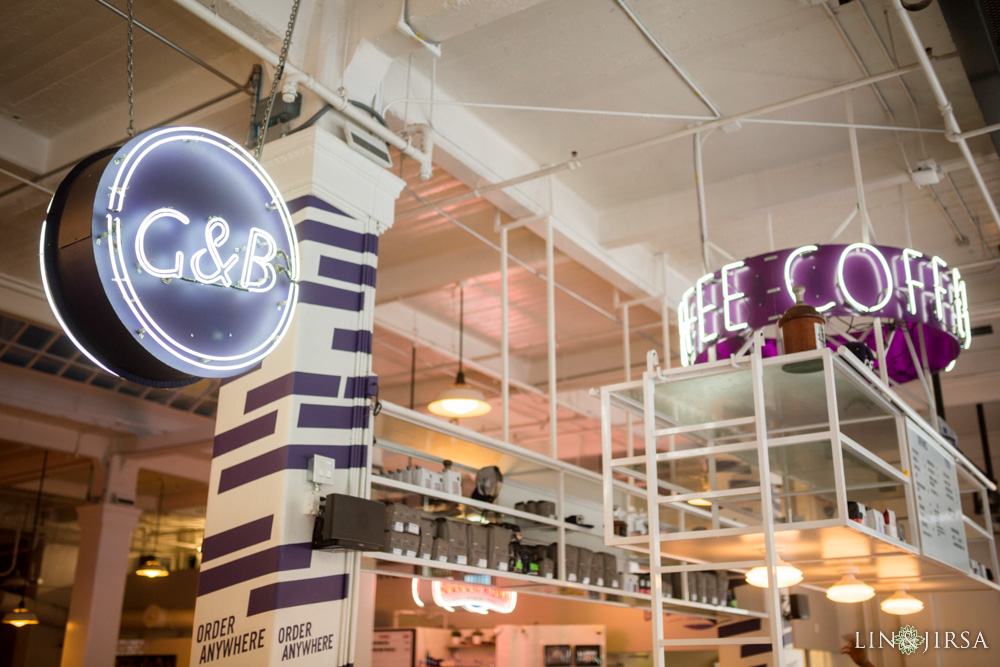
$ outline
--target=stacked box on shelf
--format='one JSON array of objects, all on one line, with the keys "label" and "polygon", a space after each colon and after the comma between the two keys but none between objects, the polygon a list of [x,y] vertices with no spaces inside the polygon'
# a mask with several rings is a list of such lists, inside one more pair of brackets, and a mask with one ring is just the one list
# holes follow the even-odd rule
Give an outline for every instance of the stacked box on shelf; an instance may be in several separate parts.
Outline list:
[{"label": "stacked box on shelf", "polygon": [[485,525],[474,523],[469,523],[467,527],[467,532],[468,564],[482,568],[488,567],[489,561],[489,530]]},{"label": "stacked box on shelf", "polygon": [[[469,556],[467,522],[451,519],[439,518],[437,522],[437,539],[447,543],[447,560],[441,562],[448,562],[461,565],[469,565]],[[436,560],[440,560],[440,550]]]},{"label": "stacked box on shelf", "polygon": [[577,581],[584,584],[593,584],[591,577],[594,552],[592,550],[582,547],[578,547],[578,556]]},{"label": "stacked box on shelf", "polygon": [[422,558],[431,559],[433,555],[434,540],[436,536],[436,522],[434,518],[426,515],[421,515],[419,520],[420,524],[420,535],[418,553],[418,557]]},{"label": "stacked box on shelf", "polygon": [[514,533],[509,529],[497,524],[486,525],[487,533],[488,568],[503,571],[508,571],[509,549],[510,542]]},{"label": "stacked box on shelf", "polygon": [[548,556],[553,562],[556,576],[570,582],[579,582],[578,568],[581,549],[580,548],[569,544],[565,545],[566,573],[559,571],[558,560],[558,544],[554,543],[548,546]]},{"label": "stacked box on shelf", "polygon": [[612,588],[620,588],[620,578],[617,567],[617,560],[613,554],[608,553],[596,554],[601,557],[603,574],[603,585]]},{"label": "stacked box on shelf", "polygon": [[416,557],[420,544],[420,537],[419,512],[401,503],[386,502],[384,543],[383,541],[383,551],[390,553],[412,557]]},{"label": "stacked box on shelf", "polygon": [[605,575],[604,553],[595,552],[592,556],[590,579],[590,585],[603,586],[609,585],[605,582],[604,574]]}]

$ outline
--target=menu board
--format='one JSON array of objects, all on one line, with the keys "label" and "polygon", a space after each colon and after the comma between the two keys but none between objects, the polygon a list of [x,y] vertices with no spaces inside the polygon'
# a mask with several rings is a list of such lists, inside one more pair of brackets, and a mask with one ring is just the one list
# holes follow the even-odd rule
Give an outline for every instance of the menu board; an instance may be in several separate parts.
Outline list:
[{"label": "menu board", "polygon": [[922,551],[926,555],[965,571],[969,571],[969,559],[963,521],[955,461],[944,449],[913,422],[909,420],[907,426],[914,494],[917,507]]},{"label": "menu board", "polygon": [[413,667],[415,663],[415,629],[394,629],[392,630],[376,630],[373,635],[372,648],[372,663],[381,667]]}]

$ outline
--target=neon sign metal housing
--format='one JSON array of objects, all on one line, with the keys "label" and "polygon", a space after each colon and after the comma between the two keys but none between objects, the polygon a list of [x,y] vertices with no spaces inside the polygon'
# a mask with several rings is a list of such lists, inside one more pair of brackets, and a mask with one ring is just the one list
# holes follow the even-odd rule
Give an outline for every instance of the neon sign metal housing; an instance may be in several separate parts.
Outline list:
[{"label": "neon sign metal housing", "polygon": [[296,234],[281,194],[263,169],[246,151],[221,134],[195,127],[158,128],[135,137],[123,146],[91,155],[70,172],[53,197],[42,231],[41,252],[43,283],[54,312],[65,330],[85,354],[103,368],[128,379],[155,386],[178,386],[202,377],[230,377],[257,365],[280,341],[290,323],[297,300],[299,263]]},{"label": "neon sign metal housing", "polygon": [[[958,269],[951,269],[937,256],[927,256],[915,250],[855,243],[847,245],[805,246],[763,254],[723,266],[719,271],[701,277],[682,297],[678,310],[682,364],[689,365],[707,357],[708,348],[714,346],[719,359],[731,355],[742,343],[744,330],[756,330],[774,324],[794,301],[792,285],[806,286],[805,300],[829,318],[881,318],[912,331],[922,327],[931,372],[946,368],[971,341],[967,289]],[[886,353],[888,374],[900,383],[917,377],[903,335],[893,338]],[[843,337],[832,334],[830,344],[839,345]]]}]

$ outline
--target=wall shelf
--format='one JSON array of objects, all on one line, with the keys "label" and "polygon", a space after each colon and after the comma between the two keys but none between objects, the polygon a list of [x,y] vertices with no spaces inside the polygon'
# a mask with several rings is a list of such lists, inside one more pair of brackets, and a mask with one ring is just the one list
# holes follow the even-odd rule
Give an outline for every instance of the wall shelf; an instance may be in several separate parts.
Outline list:
[{"label": "wall shelf", "polygon": [[[568,543],[615,555],[624,574],[631,568],[644,572],[649,568],[648,559],[628,549],[605,544],[601,501],[603,481],[600,474],[482,435],[384,401],[380,415],[375,420],[374,468],[399,469],[412,464],[438,471],[445,460],[453,461],[453,469],[470,475],[482,467],[496,464],[505,475],[499,502],[491,503],[416,485],[375,474],[369,475],[370,498],[398,501],[416,497],[419,508],[447,504],[467,514],[495,513],[500,520],[520,525],[525,543],[558,543],[560,560],[565,558],[564,548]],[[610,604],[649,607],[651,594],[632,592],[622,589],[437,561],[383,552],[365,552],[369,571],[397,576],[427,576],[430,570],[444,570],[461,574],[488,575],[501,587],[535,593],[575,597],[585,594],[601,594]],[[763,617],[763,612],[668,598],[665,611],[715,617]],[[556,516],[583,515],[592,528],[512,508],[510,504],[527,499],[550,500],[556,503]],[[623,482],[614,482],[612,494],[624,506],[636,490]],[[556,573],[566,570],[557,562]]]}]

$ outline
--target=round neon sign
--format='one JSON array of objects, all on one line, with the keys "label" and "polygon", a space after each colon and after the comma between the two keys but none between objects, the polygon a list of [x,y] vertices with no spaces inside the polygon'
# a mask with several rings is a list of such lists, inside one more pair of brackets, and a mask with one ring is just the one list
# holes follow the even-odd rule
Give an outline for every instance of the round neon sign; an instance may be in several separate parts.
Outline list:
[{"label": "round neon sign", "polygon": [[107,370],[132,380],[157,386],[186,384],[199,377],[229,377],[249,369],[275,348],[289,326],[297,299],[299,263],[295,230],[282,196],[261,166],[242,148],[220,134],[196,127],[159,128],[139,135],[120,148],[103,151],[83,160],[65,179],[54,196],[43,229],[41,247],[43,281],[53,309],[68,334],[89,357]]}]

